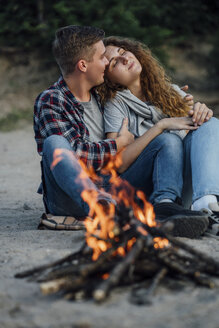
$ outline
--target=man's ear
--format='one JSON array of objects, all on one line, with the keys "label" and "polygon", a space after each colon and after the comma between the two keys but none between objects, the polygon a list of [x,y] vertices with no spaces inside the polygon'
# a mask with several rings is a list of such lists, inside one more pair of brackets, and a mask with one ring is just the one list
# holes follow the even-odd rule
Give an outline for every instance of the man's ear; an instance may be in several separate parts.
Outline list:
[{"label": "man's ear", "polygon": [[84,60],[82,59],[78,61],[77,66],[80,71],[85,72],[86,72],[87,68],[87,62]]}]

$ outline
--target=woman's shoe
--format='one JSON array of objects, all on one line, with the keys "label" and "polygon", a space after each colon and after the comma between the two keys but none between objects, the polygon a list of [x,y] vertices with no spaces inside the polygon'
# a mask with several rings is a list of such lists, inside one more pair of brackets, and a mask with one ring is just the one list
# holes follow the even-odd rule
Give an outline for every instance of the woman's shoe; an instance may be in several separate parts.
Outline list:
[{"label": "woman's shoe", "polygon": [[207,231],[208,235],[218,236],[219,238],[219,203],[217,202],[215,203],[209,203],[208,207],[209,207],[208,209],[204,208],[203,210],[202,208],[203,214],[204,212],[207,216],[208,214],[209,224],[208,229]]}]

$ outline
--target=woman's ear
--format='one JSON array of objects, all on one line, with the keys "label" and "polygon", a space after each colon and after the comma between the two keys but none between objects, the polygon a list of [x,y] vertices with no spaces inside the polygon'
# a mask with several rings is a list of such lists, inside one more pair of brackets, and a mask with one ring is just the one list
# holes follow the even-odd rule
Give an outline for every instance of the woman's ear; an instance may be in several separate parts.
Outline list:
[{"label": "woman's ear", "polygon": [[85,60],[82,59],[78,61],[77,66],[80,71],[85,72],[86,72],[87,68],[87,64]]}]

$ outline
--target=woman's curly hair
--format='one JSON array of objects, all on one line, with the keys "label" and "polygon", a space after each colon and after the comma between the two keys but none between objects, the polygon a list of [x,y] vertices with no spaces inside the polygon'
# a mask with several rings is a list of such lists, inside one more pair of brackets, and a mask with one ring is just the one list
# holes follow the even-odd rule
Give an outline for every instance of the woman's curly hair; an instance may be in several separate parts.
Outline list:
[{"label": "woman's curly hair", "polygon": [[[174,88],[171,84],[170,78],[167,76],[163,68],[159,63],[152,55],[150,50],[142,43],[125,38],[116,37],[112,36],[104,39],[104,45],[107,46],[111,45],[123,48],[124,50],[132,52],[139,61],[142,66],[142,71],[140,76],[142,89],[147,101],[150,102],[158,108],[162,110],[163,113],[172,117],[175,116],[186,116],[190,108]],[[115,97],[117,91],[120,91],[126,89],[126,87],[112,83],[105,74],[105,82],[100,86],[96,88],[103,106],[106,102],[106,101]]]}]

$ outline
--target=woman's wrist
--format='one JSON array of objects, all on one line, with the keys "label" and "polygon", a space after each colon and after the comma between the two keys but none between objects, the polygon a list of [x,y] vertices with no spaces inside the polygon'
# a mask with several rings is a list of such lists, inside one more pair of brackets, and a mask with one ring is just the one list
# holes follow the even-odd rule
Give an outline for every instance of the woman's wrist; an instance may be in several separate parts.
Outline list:
[{"label": "woman's wrist", "polygon": [[159,121],[153,126],[156,127],[160,132],[161,134],[166,128],[164,122],[165,124],[165,119],[163,119]]}]

